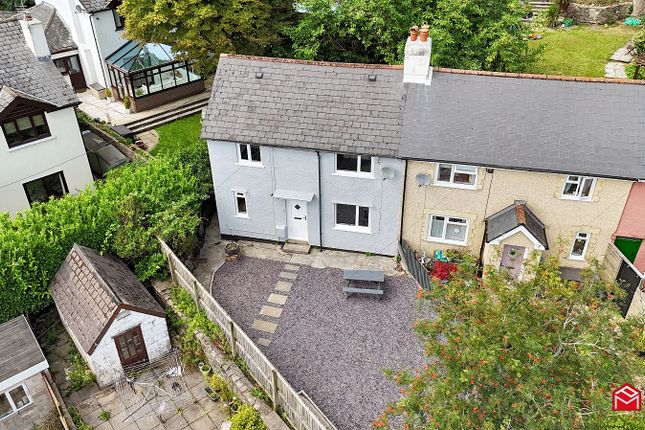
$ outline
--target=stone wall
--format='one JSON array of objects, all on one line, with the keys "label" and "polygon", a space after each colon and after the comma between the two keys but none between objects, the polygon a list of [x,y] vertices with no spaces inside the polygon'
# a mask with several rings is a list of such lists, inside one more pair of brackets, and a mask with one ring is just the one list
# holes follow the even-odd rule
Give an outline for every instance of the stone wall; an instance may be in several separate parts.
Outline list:
[{"label": "stone wall", "polygon": [[607,6],[590,5],[574,3],[570,3],[565,14],[578,22],[596,24],[602,24],[620,21],[624,20],[630,13],[633,3],[629,1]]}]

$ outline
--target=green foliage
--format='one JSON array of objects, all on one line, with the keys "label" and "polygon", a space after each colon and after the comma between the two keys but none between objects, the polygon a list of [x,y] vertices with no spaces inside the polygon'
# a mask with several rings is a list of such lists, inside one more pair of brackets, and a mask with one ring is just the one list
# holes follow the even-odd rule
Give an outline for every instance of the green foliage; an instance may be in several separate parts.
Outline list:
[{"label": "green foliage", "polygon": [[107,87],[105,90],[105,96],[108,98],[112,97],[112,91],[110,87]]},{"label": "green foliage", "polygon": [[65,369],[66,378],[68,382],[67,392],[69,393],[80,390],[82,388],[91,384],[95,381],[95,375],[92,373],[84,359],[73,344],[69,349],[68,354],[70,362],[70,366]]},{"label": "green foliage", "polygon": [[627,78],[632,79],[645,79],[645,67],[641,66],[642,67],[639,67],[635,64],[630,64],[625,67],[625,70]]},{"label": "green foliage", "polygon": [[59,418],[58,411],[54,408],[49,412],[44,420],[39,424],[34,424],[32,430],[65,430]]},{"label": "green foliage", "polygon": [[517,0],[402,0],[348,0],[341,2],[333,0],[305,0],[299,3],[306,12],[297,25],[290,28],[287,33],[293,38],[295,55],[300,58],[334,61],[382,63],[402,63],[406,38],[409,26],[427,21],[430,26],[430,35],[433,39],[433,65],[446,67],[500,71],[524,71],[534,64],[541,49],[529,47],[527,39],[530,29],[521,21],[528,9]]},{"label": "green foliage", "polygon": [[101,421],[106,421],[110,420],[111,416],[111,412],[108,410],[101,410],[101,411],[98,417]]},{"label": "green foliage", "polygon": [[222,377],[216,374],[215,374],[210,378],[209,384],[213,390],[217,392],[223,402],[228,403],[232,401],[234,397],[234,394],[230,386],[226,380]]},{"label": "green foliage", "polygon": [[410,428],[455,429],[459,428],[495,430],[502,429],[547,430],[574,429],[607,429],[607,416],[619,424],[622,419],[611,416],[611,391],[626,382],[635,383],[644,370],[644,363],[637,353],[645,346],[642,320],[622,319],[614,300],[625,294],[619,286],[603,282],[599,276],[597,262],[583,273],[580,284],[560,279],[557,258],[550,258],[543,263],[531,265],[523,280],[514,281],[496,268],[486,267],[483,279],[477,279],[475,263],[467,258],[447,284],[435,284],[432,291],[423,294],[423,303],[438,313],[435,319],[417,320],[415,330],[424,344],[427,355],[433,357],[423,369],[388,373],[402,386],[403,399],[391,405],[374,424],[378,428],[387,428],[393,418],[403,420]]},{"label": "green foliage", "polygon": [[118,10],[126,19],[126,39],[144,42],[156,42],[171,45],[176,53],[196,62],[195,69],[204,76],[214,73],[220,53],[263,54],[279,48],[283,39],[281,35],[283,26],[291,24],[295,16],[292,3],[279,0],[251,0],[241,1],[219,0],[124,0]]},{"label": "green foliage", "polygon": [[610,415],[603,421],[601,429],[604,430],[645,430],[645,417],[641,414],[620,414],[616,413]]},{"label": "green foliage", "polygon": [[271,405],[272,401],[269,395],[261,388],[257,386],[254,386],[252,390],[252,395],[257,398],[263,401],[269,405]]},{"label": "green foliage", "polygon": [[[0,214],[0,321],[5,321],[20,314],[41,310],[51,302],[48,285],[74,243],[83,245],[119,256],[134,269],[139,278],[144,281],[157,274],[163,273],[166,267],[155,236],[159,235],[181,256],[195,252],[198,244],[196,233],[200,221],[199,210],[207,185],[199,184],[194,172],[199,172],[201,182],[204,174],[198,170],[209,163],[205,149],[195,147],[171,156],[132,163],[109,173],[106,179],[95,182],[93,188],[42,204],[38,204],[11,220],[7,214]],[[193,161],[196,165],[187,165]]]},{"label": "green foliage", "polygon": [[34,0],[0,0],[0,10],[7,11],[14,11],[17,7],[21,6],[30,7],[34,5]]},{"label": "green foliage", "polygon": [[127,146],[133,143],[131,139],[123,137],[108,125],[104,122],[96,121],[91,118],[84,112],[79,109],[77,111],[77,117],[81,130],[92,130],[93,127],[98,128],[105,133],[110,135],[113,138],[122,144]]},{"label": "green foliage", "polygon": [[553,28],[558,26],[558,22],[560,13],[560,9],[558,5],[554,3],[550,5],[547,9],[538,15],[538,19],[542,25]]},{"label": "green foliage", "polygon": [[645,29],[642,29],[642,30],[638,32],[636,36],[634,37],[633,42],[634,48],[637,55],[645,55]]},{"label": "green foliage", "polygon": [[77,406],[69,406],[68,411],[77,430],[93,430],[92,427],[83,420],[82,416],[76,407]]},{"label": "green foliage", "polygon": [[242,404],[238,409],[231,419],[232,424],[231,426],[231,430],[266,430],[268,429],[257,410],[248,404]]},{"label": "green foliage", "polygon": [[159,136],[159,143],[150,151],[154,155],[171,154],[176,153],[179,149],[194,145],[199,142],[201,130],[201,114],[196,114],[163,125],[156,129]]},{"label": "green foliage", "polygon": [[123,102],[125,109],[130,109],[131,107],[131,101],[129,97],[130,96],[125,95],[123,98]]}]

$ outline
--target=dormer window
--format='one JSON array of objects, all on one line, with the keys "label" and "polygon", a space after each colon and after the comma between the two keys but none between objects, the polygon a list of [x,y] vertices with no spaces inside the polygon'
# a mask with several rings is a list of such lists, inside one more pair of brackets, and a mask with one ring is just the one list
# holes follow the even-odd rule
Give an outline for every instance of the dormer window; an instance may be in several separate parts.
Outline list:
[{"label": "dormer window", "polygon": [[51,135],[46,119],[45,113],[41,111],[28,114],[13,115],[5,119],[2,123],[2,130],[7,141],[9,148],[13,148],[35,141],[45,138]]}]

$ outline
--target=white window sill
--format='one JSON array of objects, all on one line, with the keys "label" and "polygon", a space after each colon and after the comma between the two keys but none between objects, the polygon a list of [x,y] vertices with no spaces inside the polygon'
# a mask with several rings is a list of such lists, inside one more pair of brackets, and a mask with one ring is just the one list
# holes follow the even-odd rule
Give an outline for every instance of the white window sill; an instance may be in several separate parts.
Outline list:
[{"label": "white window sill", "polygon": [[331,175],[333,176],[352,177],[352,178],[373,179],[374,179],[374,175],[371,173],[364,173],[344,171],[336,171]]},{"label": "white window sill", "polygon": [[435,238],[431,237],[427,237],[425,240],[429,242],[439,243],[452,245],[463,246],[468,246],[467,242],[454,241],[445,239]]},{"label": "white window sill", "polygon": [[569,260],[576,261],[585,261],[585,259],[584,255],[582,256],[575,256],[569,255],[568,258]]},{"label": "white window sill", "polygon": [[340,231],[357,233],[366,234],[372,234],[371,228],[367,227],[357,227],[345,225],[335,225],[334,230]]},{"label": "white window sill", "polygon": [[560,199],[565,200],[577,201],[586,202],[590,202],[592,201],[592,197],[578,197],[572,196],[562,195],[561,194]]},{"label": "white window sill", "polygon": [[235,217],[238,218],[247,219],[249,218],[248,214],[236,214]]},{"label": "white window sill", "polygon": [[477,185],[456,184],[455,183],[447,182],[441,182],[437,181],[433,183],[433,186],[449,188],[461,189],[470,190],[475,190],[477,189]]},{"label": "white window sill", "polygon": [[241,162],[239,161],[235,164],[238,166],[250,167],[257,168],[264,168],[264,166],[262,163],[258,162]]},{"label": "white window sill", "polygon": [[48,137],[31,142],[11,148],[8,149],[8,152],[12,152],[17,151],[49,141],[56,139],[56,136],[48,136]]}]

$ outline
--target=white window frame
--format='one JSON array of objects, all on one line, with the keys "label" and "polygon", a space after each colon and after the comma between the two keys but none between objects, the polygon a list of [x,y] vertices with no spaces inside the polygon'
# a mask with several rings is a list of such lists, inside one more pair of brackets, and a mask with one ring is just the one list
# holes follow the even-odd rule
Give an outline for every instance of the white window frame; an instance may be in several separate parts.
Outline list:
[{"label": "white window frame", "polygon": [[[572,260],[583,261],[585,260],[586,253],[588,249],[590,240],[591,238],[591,234],[586,232],[577,232],[574,238],[571,248],[570,253],[568,258]],[[581,255],[574,255],[573,253],[576,241],[580,239],[586,241]],[[585,237],[580,237],[583,236]]]},{"label": "white window frame", "polygon": [[[10,405],[12,409],[12,412],[0,418],[0,421],[4,420],[4,419],[13,415],[17,412],[33,404],[33,399],[26,385],[27,384],[22,383],[15,386],[1,393],[0,395],[5,395],[8,400]],[[28,398],[29,402],[23,406],[19,408],[17,408],[15,403],[9,392],[19,387],[22,387]]]},{"label": "white window frame", "polygon": [[[238,160],[237,164],[240,165],[256,167],[263,167],[262,161],[261,146],[253,144],[237,143],[236,146],[237,160]],[[256,161],[252,160],[251,155],[251,146],[257,146],[260,151],[260,161]],[[241,148],[242,146],[246,146],[249,159],[242,159]]]},{"label": "white window frame", "polygon": [[[247,193],[242,191],[234,191],[235,216],[241,218],[249,218],[249,211],[248,204]],[[239,211],[238,200],[240,197],[244,199],[245,200],[246,212],[241,212]]]},{"label": "white window frame", "polygon": [[[367,178],[374,178],[375,162],[375,157],[366,155],[347,154],[343,154],[336,153],[334,156],[334,175]],[[357,170],[353,171],[349,170],[343,170],[338,168],[338,155],[348,155],[357,156]],[[360,170],[361,162],[364,157],[370,157],[370,172],[364,172]]]},{"label": "white window frame", "polygon": [[[454,245],[467,246],[468,242],[468,238],[470,226],[470,219],[458,216],[452,216],[441,214],[431,214],[428,216],[427,227],[427,234],[426,236],[428,241],[433,242],[450,244]],[[450,239],[446,239],[447,226],[449,223],[454,224],[458,224],[465,227],[465,233],[463,241],[458,241]],[[443,217],[444,221],[441,238],[437,237],[431,236],[432,228],[432,221],[434,217]],[[462,223],[451,223],[450,221],[451,217],[453,219],[458,219],[466,222]]]},{"label": "white window frame", "polygon": [[[335,225],[334,229],[338,230],[354,232],[365,233],[371,233],[371,229],[372,223],[371,219],[372,213],[372,208],[369,206],[365,206],[358,204],[343,203],[337,202],[339,203],[334,203],[334,217]],[[337,206],[340,205],[353,206],[355,209],[355,225],[339,224],[337,218]],[[359,226],[359,219],[360,207],[364,207],[368,209],[368,226]]]},{"label": "white window frame", "polygon": [[[479,173],[479,168],[476,166],[460,164],[444,163],[436,163],[435,172],[435,176],[434,185],[439,186],[454,188],[468,189],[473,190],[477,188],[478,179]],[[459,171],[461,167],[473,168],[475,169],[474,176],[474,184],[463,184],[454,182],[454,178],[456,173],[460,173]],[[451,170],[450,181],[443,181],[439,179],[440,166],[450,166]],[[473,173],[469,171],[460,172],[472,175]]]},{"label": "white window frame", "polygon": [[[578,175],[566,175],[564,181],[561,193],[561,199],[571,200],[586,201],[591,201],[593,196],[597,179],[594,177]],[[585,180],[591,180],[592,182],[589,192],[589,195],[585,197],[581,196],[582,191],[584,187],[583,187]],[[565,194],[565,190],[568,184],[577,184],[577,189],[575,195]],[[572,177],[576,177],[579,179],[577,181],[571,180]]]}]

